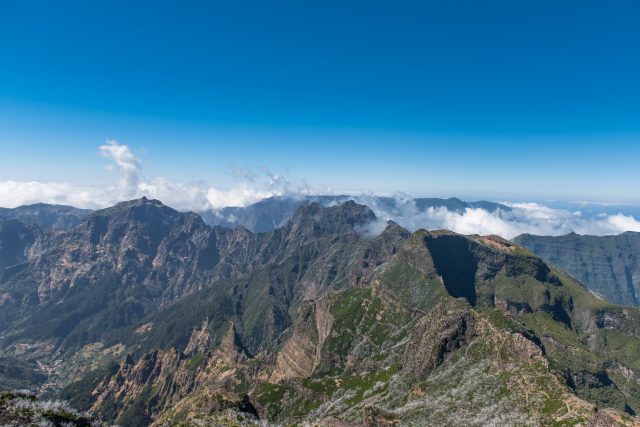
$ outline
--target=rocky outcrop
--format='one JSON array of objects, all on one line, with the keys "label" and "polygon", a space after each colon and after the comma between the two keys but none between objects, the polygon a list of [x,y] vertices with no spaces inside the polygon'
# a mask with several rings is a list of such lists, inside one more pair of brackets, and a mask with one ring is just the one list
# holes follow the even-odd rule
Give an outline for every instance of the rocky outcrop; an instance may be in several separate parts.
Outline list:
[{"label": "rocky outcrop", "polygon": [[425,377],[455,351],[467,345],[477,334],[475,327],[477,321],[473,313],[468,309],[455,309],[446,304],[440,304],[418,322],[412,332],[411,340],[408,345],[410,350],[405,353],[402,363],[402,368],[416,379]]},{"label": "rocky outcrop", "polygon": [[333,318],[329,310],[329,302],[326,298],[316,302],[308,302],[301,307],[298,322],[294,328],[293,334],[286,342],[277,355],[275,366],[269,380],[275,383],[294,378],[306,378],[311,376],[316,368],[320,364],[322,355],[322,348],[331,331]]},{"label": "rocky outcrop", "polygon": [[194,329],[190,337],[187,345],[184,351],[184,353],[188,355],[190,354],[205,353],[211,349],[215,342],[215,338],[209,329],[209,320],[205,319],[202,323],[199,329]]}]

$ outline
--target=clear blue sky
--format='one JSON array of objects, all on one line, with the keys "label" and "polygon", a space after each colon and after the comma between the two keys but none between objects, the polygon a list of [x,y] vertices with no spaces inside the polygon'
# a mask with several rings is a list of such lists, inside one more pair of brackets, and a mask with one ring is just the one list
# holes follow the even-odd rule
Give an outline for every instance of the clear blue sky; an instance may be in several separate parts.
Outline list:
[{"label": "clear blue sky", "polygon": [[130,146],[143,160],[144,174],[182,181],[198,178],[225,186],[232,166],[267,167],[313,185],[331,187],[339,191],[407,192],[412,194],[502,199],[614,200],[640,202],[640,1],[545,1],[263,1],[18,1],[0,2],[0,180],[99,182],[106,174],[96,148],[110,137]]}]

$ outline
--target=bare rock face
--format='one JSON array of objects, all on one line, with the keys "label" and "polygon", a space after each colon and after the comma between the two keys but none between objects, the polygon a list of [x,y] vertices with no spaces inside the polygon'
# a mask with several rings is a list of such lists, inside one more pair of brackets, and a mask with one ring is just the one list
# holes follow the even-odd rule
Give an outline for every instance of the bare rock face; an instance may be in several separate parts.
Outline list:
[{"label": "bare rock face", "polygon": [[138,425],[149,424],[155,415],[172,407],[205,384],[217,393],[219,405],[214,405],[211,410],[220,410],[230,407],[240,407],[241,397],[232,390],[237,384],[234,377],[236,371],[248,357],[242,350],[235,347],[229,351],[225,349],[226,345],[207,353],[196,353],[189,356],[175,350],[157,351],[145,354],[136,361],[128,355],[115,374],[101,382],[93,391],[94,402],[90,410],[104,418],[114,419],[126,425],[134,424]]},{"label": "bare rock face", "polygon": [[313,373],[314,365],[314,360],[317,344],[310,340],[306,334],[295,333],[286,343],[282,350],[278,353],[275,368],[269,379],[272,382],[277,383],[290,378],[304,378],[308,377]]},{"label": "bare rock face", "polygon": [[[144,199],[121,203],[111,208],[93,213],[75,228],[67,231],[44,234],[28,249],[29,264],[26,268],[29,281],[35,282],[35,289],[26,290],[36,293],[39,303],[58,300],[71,288],[99,281],[111,274],[124,288],[146,287],[159,304],[168,302],[200,287],[205,273],[215,266],[218,260],[215,234],[196,214],[183,214],[164,206],[159,201]],[[18,283],[26,277],[17,277],[12,281]],[[6,278],[5,282],[12,283],[11,278]]]},{"label": "bare rock face", "polygon": [[[117,412],[109,414],[105,407],[109,407],[113,402],[117,402],[117,408],[123,408],[130,405],[146,393],[150,388],[155,387],[160,398],[171,399],[171,383],[183,357],[180,353],[171,350],[164,352],[156,351],[152,353],[146,354],[135,362],[129,355],[125,360],[116,374],[100,383],[94,391],[95,399],[91,409],[96,413],[100,413],[104,416],[117,416]],[[147,417],[151,409],[145,404],[140,410],[140,415]],[[193,382],[193,378],[189,378],[189,382]]]},{"label": "bare rock face", "polygon": [[452,353],[465,346],[477,335],[476,326],[476,319],[473,313],[467,309],[453,309],[444,304],[440,304],[436,307],[418,323],[412,333],[412,338],[409,345],[410,351],[406,352],[402,365],[404,369],[416,378],[426,377],[430,372],[442,363]]},{"label": "bare rock face", "polygon": [[632,420],[619,413],[618,412],[605,409],[600,411],[588,420],[588,422],[584,425],[587,427],[606,427],[611,426],[622,425],[635,426],[640,425],[640,422]]},{"label": "bare rock face", "polygon": [[240,336],[237,331],[234,323],[230,321],[226,332],[220,343],[220,350],[227,359],[229,363],[236,363],[243,362],[252,356],[247,351],[243,344]]},{"label": "bare rock face", "polygon": [[[38,234],[34,239],[23,233],[25,242],[33,239],[33,244],[25,245],[24,263],[9,268],[0,279],[0,293],[4,302],[12,302],[13,310],[0,313],[2,320],[0,330],[10,327],[13,322],[32,316],[25,329],[20,329],[26,337],[65,337],[91,317],[98,326],[92,334],[94,340],[109,329],[132,324],[146,314],[198,290],[215,277],[214,268],[219,262],[220,252],[215,232],[196,214],[178,212],[163,205],[159,201],[142,198],[92,213],[73,229]],[[87,344],[74,339],[72,346]]]},{"label": "bare rock face", "polygon": [[171,300],[184,294],[184,288],[195,286],[194,281],[202,278],[201,273],[216,266],[218,258],[215,235],[209,227],[195,214],[183,214],[163,205],[159,201],[144,198],[130,202],[123,202],[113,207],[93,213],[76,228],[72,232],[56,235],[32,249],[32,258],[39,278],[38,293],[41,300],[47,300],[54,291],[62,291],[84,280],[95,280],[107,270],[115,273],[123,285],[132,287],[141,284],[161,284],[165,286],[163,298]]},{"label": "bare rock face", "polygon": [[291,336],[277,355],[275,367],[270,377],[270,381],[275,383],[294,378],[306,378],[311,376],[316,368],[320,363],[322,348],[331,331],[333,319],[329,309],[327,300],[321,300],[314,303],[309,302],[301,306],[299,320]]},{"label": "bare rock face", "polygon": [[194,330],[184,351],[187,355],[199,353],[204,353],[208,351],[214,346],[215,338],[209,329],[208,325],[209,323],[208,318],[202,322],[202,323],[199,329],[194,329]]}]

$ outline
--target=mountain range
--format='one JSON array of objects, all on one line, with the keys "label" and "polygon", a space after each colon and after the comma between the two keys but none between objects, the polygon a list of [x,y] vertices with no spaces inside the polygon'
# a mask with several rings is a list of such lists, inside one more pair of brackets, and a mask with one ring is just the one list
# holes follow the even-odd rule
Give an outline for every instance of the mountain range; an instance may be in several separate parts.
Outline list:
[{"label": "mountain range", "polygon": [[36,204],[20,206],[12,209],[6,208],[0,208],[0,220],[15,219],[27,224],[32,224],[37,226],[46,231],[71,228],[77,226],[82,220],[93,211],[86,209],[81,209],[70,206],[39,203]]},{"label": "mountain range", "polygon": [[[453,212],[461,212],[468,208],[481,208],[491,212],[498,210],[508,211],[512,208],[502,204],[486,201],[475,201],[469,202],[454,198],[397,198],[377,196],[321,195],[313,196],[273,196],[243,207],[229,207],[206,210],[198,213],[206,223],[213,226],[218,225],[231,228],[241,225],[253,232],[263,232],[270,231],[283,225],[292,217],[296,209],[309,202],[317,202],[326,207],[352,200],[368,206],[373,209],[382,210],[390,215],[400,216],[400,211],[407,203],[411,203],[419,212],[431,208],[444,208]],[[34,224],[46,231],[71,228],[76,226],[93,211],[89,209],[81,209],[69,206],[38,203],[14,208],[0,208],[0,220],[17,219],[27,224]]]},{"label": "mountain range", "polygon": [[[151,425],[298,425],[351,426],[408,425],[637,425],[640,408],[640,309],[613,304],[592,293],[577,280],[517,244],[495,236],[465,236],[446,231],[407,230],[390,221],[378,236],[367,232],[368,225],[379,220],[371,208],[351,201],[300,201],[296,207],[274,208],[267,222],[251,222],[269,230],[255,233],[242,224],[231,228],[209,224],[198,214],[177,212],[158,201],[141,198],[82,215],[78,223],[55,227],[15,218],[0,220],[0,389],[32,388],[43,398],[57,397],[101,420],[126,426]],[[0,395],[0,416],[15,416],[19,394]]]},{"label": "mountain range", "polygon": [[267,232],[284,225],[293,215],[296,209],[306,203],[316,202],[326,207],[335,205],[350,200],[365,205],[378,212],[383,212],[390,217],[400,218],[409,203],[417,211],[424,211],[430,208],[444,208],[452,212],[462,213],[466,208],[481,208],[491,212],[498,210],[509,211],[510,207],[499,203],[484,201],[467,202],[456,198],[443,199],[439,198],[398,198],[375,196],[325,195],[294,197],[278,196],[270,197],[244,207],[230,207],[202,212],[203,219],[210,225],[219,225],[232,228],[241,225],[254,232]]},{"label": "mountain range", "polygon": [[640,232],[626,232],[618,235],[600,236],[579,235],[574,232],[564,236],[538,236],[526,234],[516,237],[514,241],[528,248],[537,255],[571,274],[594,291],[611,301],[620,304],[636,306],[640,305]]}]

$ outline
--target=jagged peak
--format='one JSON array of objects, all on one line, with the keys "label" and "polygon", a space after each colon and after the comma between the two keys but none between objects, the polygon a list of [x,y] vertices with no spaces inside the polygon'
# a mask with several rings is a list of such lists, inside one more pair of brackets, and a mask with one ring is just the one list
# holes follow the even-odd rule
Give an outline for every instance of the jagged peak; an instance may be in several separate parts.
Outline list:
[{"label": "jagged peak", "polygon": [[391,220],[389,220],[388,222],[387,220],[387,225],[381,235],[402,235],[405,237],[409,237],[411,233],[405,228],[401,226],[397,223]]},{"label": "jagged peak", "polygon": [[127,353],[123,361],[122,366],[131,366],[135,365],[135,360],[131,354],[129,353]]},{"label": "jagged peak", "polygon": [[234,230],[233,230],[235,235],[242,236],[249,236],[253,235],[253,231],[252,233],[248,228],[241,224],[240,224],[236,226]]},{"label": "jagged peak", "polygon": [[241,358],[252,357],[247,351],[242,342],[241,338],[236,329],[234,321],[228,321],[228,328],[220,343],[220,347],[226,354],[235,358]]}]

